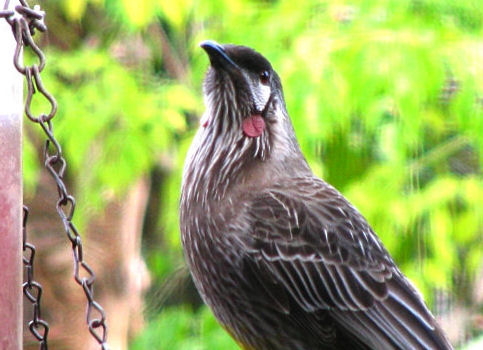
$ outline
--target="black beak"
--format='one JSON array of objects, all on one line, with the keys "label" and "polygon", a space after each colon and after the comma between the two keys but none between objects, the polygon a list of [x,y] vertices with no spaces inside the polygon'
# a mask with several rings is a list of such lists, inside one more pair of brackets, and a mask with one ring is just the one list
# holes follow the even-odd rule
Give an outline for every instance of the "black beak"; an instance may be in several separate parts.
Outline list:
[{"label": "black beak", "polygon": [[234,69],[239,70],[239,66],[229,57],[223,47],[219,44],[211,40],[207,40],[200,43],[200,47],[204,49],[208,55],[211,63],[212,67],[216,68],[220,68],[229,70]]}]

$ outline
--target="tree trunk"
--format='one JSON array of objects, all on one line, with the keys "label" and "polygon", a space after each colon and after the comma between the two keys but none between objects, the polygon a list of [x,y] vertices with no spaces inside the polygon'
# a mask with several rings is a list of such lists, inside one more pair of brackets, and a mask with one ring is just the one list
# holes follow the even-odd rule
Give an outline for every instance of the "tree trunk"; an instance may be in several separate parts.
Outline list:
[{"label": "tree trunk", "polygon": [[[141,255],[141,245],[142,225],[149,186],[148,181],[143,178],[133,185],[123,198],[109,203],[102,214],[97,216],[89,222],[86,232],[81,232],[84,246],[84,259],[95,272],[97,277],[94,286],[95,300],[99,302],[106,312],[108,329],[108,342],[111,349],[128,349],[128,338],[143,327],[143,292],[149,284],[149,275]],[[55,208],[57,192],[48,175],[44,173],[39,183],[36,195],[32,200],[29,224],[30,235],[29,240],[36,245],[38,253],[36,271],[36,279],[44,286],[44,295],[42,308],[43,316],[50,324],[49,345],[56,349],[67,349],[82,350],[99,349],[99,345],[88,332],[86,321],[86,299],[81,287],[76,284],[73,278],[73,264],[71,247],[60,224]],[[29,335],[29,350],[38,348],[33,338]],[[27,303],[25,316],[28,320],[32,315]]]}]

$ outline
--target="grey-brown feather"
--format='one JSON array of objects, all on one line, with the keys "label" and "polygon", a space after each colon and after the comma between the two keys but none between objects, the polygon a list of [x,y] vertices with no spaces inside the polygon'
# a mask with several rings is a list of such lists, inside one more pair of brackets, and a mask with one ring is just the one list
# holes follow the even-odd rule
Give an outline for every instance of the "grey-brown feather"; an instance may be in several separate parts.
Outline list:
[{"label": "grey-brown feather", "polygon": [[[438,337],[436,323],[421,298],[398,269],[378,238],[362,216],[333,188],[315,177],[304,178],[290,179],[289,183],[279,183],[260,193],[250,200],[251,207],[238,219],[251,222],[251,230],[245,233],[245,249],[249,259],[253,259],[266,266],[289,293],[306,312],[326,310],[336,319],[345,320],[345,326],[349,328],[347,320],[355,314],[364,313],[372,321],[367,327],[372,331],[359,336],[374,348],[388,349],[384,339],[389,338],[395,343],[392,348],[401,348],[440,349],[449,348],[443,338]],[[360,324],[353,324],[349,331],[356,333]]]},{"label": "grey-brown feather", "polygon": [[[399,270],[379,239],[359,212],[335,189],[313,175],[300,150],[284,104],[280,83],[273,71],[272,93],[265,117],[267,128],[259,138],[246,138],[241,129],[242,120],[250,111],[249,94],[238,94],[239,85],[232,76],[210,69],[205,82],[205,96],[210,124],[199,130],[189,152],[184,170],[180,210],[180,225],[184,250],[195,283],[204,301],[209,305],[220,322],[244,348],[257,350],[378,349],[452,349],[417,292]],[[242,60],[233,54],[231,58],[241,65]],[[244,55],[253,53],[244,49]]]}]

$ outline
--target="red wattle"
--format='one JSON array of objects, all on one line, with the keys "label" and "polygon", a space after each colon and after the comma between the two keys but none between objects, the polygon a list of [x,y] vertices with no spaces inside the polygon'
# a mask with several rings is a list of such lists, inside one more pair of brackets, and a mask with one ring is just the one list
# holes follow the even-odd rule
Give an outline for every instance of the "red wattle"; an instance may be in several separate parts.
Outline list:
[{"label": "red wattle", "polygon": [[245,135],[252,138],[260,136],[262,134],[266,127],[265,122],[262,116],[258,114],[256,115],[252,115],[249,117],[243,120],[242,124],[242,128]]},{"label": "red wattle", "polygon": [[207,127],[209,123],[209,119],[208,115],[204,114],[201,119],[200,121],[200,125],[203,127]]}]

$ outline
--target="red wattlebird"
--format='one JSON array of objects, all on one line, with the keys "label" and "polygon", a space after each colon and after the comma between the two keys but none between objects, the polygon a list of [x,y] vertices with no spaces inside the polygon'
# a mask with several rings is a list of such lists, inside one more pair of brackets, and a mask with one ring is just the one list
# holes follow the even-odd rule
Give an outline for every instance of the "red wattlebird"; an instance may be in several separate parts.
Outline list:
[{"label": "red wattlebird", "polygon": [[202,122],[189,151],[184,169],[180,210],[180,224],[185,255],[195,283],[203,299],[223,326],[243,349],[258,350],[379,349],[448,349],[452,348],[418,293],[398,268],[378,237],[361,214],[336,190],[313,174],[300,150],[284,101],[279,77],[265,58],[250,48],[207,41],[200,45],[208,54],[211,64],[204,82],[205,112]]}]

